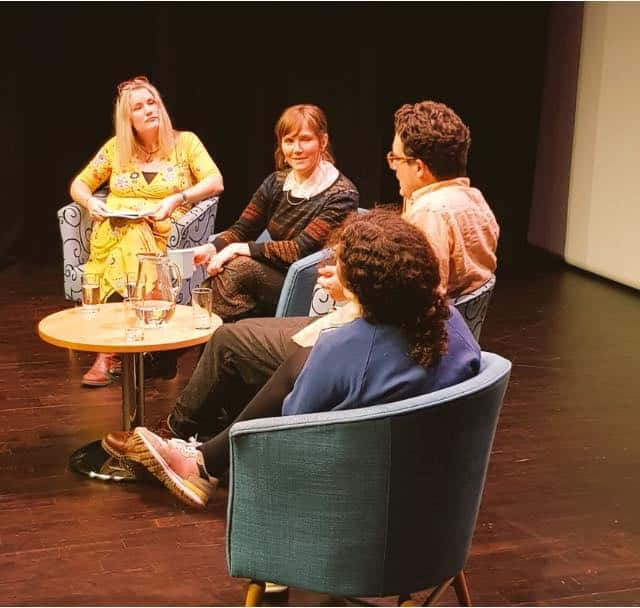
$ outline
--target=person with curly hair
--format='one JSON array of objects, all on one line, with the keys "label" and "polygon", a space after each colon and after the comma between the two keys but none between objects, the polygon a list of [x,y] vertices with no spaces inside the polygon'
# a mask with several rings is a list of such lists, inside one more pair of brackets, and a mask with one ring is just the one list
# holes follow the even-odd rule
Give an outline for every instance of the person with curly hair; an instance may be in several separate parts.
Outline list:
[{"label": "person with curly hair", "polygon": [[[451,386],[476,375],[480,368],[480,348],[458,311],[447,303],[439,288],[440,280],[437,260],[424,234],[395,213],[378,208],[367,215],[351,215],[335,237],[337,275],[347,297],[361,312],[356,319],[340,327],[322,332],[314,346],[294,352],[232,422],[274,416],[359,408],[402,400]],[[229,467],[228,428],[204,444],[175,439],[166,441],[146,428],[138,427],[126,443],[124,454],[126,458],[143,466],[184,503],[203,508],[217,487],[217,480]]]},{"label": "person with curly hair", "polygon": [[467,160],[471,139],[469,129],[455,112],[444,104],[432,101],[423,101],[418,103],[402,105],[395,113],[395,134],[391,150],[387,155],[388,166],[394,171],[400,187],[400,193],[404,198],[403,215],[407,221],[418,227],[426,234],[439,262],[442,287],[452,298],[475,290],[491,278],[496,268],[496,252],[499,230],[495,217],[479,189],[471,187],[467,172]]},{"label": "person with curly hair", "polygon": [[[496,266],[495,253],[499,231],[495,218],[479,190],[472,188],[466,174],[466,164],[470,141],[469,129],[452,109],[431,100],[402,106],[396,113],[393,146],[387,157],[390,168],[395,171],[405,203],[402,217],[423,232],[438,260],[441,290],[451,297],[470,292],[490,278]],[[348,323],[359,315],[359,308],[349,303],[321,317],[257,318],[243,320],[220,327],[207,344],[188,383],[180,395],[165,424],[159,425],[157,430],[185,440],[196,434],[200,437],[214,435],[265,385],[283,362],[295,352],[314,345],[322,330]],[[337,302],[346,299],[334,265],[321,268],[319,281]],[[102,443],[117,453],[130,436],[124,432],[112,432],[105,436]],[[401,308],[407,303],[394,297],[393,304]]]},{"label": "person with curly hair", "polygon": [[[426,100],[413,104],[405,104],[396,111],[394,117],[395,133],[391,150],[387,154],[388,167],[394,171],[399,184],[399,191],[404,200],[402,216],[409,222],[424,232],[438,259],[442,291],[452,298],[474,291],[493,277],[497,263],[496,252],[499,233],[499,227],[492,211],[480,191],[472,187],[467,176],[467,159],[471,141],[470,130],[453,110],[444,104]],[[320,268],[318,282],[336,302],[345,300],[333,264]],[[302,345],[312,343],[316,336],[314,324],[299,332],[292,340]]]}]

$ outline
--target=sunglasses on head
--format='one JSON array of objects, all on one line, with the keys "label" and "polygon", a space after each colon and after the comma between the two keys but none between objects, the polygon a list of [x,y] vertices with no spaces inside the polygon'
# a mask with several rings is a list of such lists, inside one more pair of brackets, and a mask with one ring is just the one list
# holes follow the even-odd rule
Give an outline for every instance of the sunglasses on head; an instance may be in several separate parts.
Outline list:
[{"label": "sunglasses on head", "polygon": [[126,80],[117,85],[117,90],[119,95],[124,91],[130,88],[137,87],[146,84],[150,84],[148,79],[145,75],[140,75],[128,80]]}]

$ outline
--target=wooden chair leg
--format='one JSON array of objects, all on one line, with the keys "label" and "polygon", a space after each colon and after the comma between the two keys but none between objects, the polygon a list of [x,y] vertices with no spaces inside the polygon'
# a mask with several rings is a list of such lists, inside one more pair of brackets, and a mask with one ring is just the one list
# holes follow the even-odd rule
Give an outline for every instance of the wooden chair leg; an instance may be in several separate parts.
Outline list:
[{"label": "wooden chair leg", "polygon": [[282,596],[284,599],[288,599],[289,593],[289,587],[285,585],[267,581],[265,584],[264,594],[269,596],[274,595]]},{"label": "wooden chair leg", "polygon": [[251,581],[248,586],[246,596],[245,602],[245,606],[250,607],[260,606],[262,602],[264,594],[265,586],[265,582],[255,581]]},{"label": "wooden chair leg", "polygon": [[465,575],[463,569],[453,578],[453,585],[460,605],[463,606],[471,607],[472,605]]},{"label": "wooden chair leg", "polygon": [[436,587],[429,596],[423,605],[426,606],[430,606],[434,605],[440,598],[446,590],[450,585],[454,579],[450,578],[445,581]]}]

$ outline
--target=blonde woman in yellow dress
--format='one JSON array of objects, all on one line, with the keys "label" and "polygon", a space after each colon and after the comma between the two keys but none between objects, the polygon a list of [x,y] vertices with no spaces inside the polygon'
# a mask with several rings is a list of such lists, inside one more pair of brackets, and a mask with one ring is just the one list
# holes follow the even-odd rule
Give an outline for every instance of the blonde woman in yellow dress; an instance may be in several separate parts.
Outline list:
[{"label": "blonde woman in yellow dress", "polygon": [[[125,295],[127,273],[137,273],[137,254],[147,252],[165,252],[171,228],[170,217],[177,218],[184,214],[194,203],[223,191],[222,175],[195,133],[175,131],[158,91],[143,75],[119,84],[115,109],[115,136],[108,140],[89,163],[71,183],[70,193],[73,200],[87,209],[94,223],[90,244],[90,256],[84,272],[100,275],[100,298],[102,302]],[[100,352],[89,371],[83,376],[82,383],[87,386],[104,386],[111,381],[106,371],[115,363],[116,355]],[[152,211],[152,215],[139,220],[127,220],[105,217],[111,211]],[[92,194],[108,180],[110,192],[105,202]]]}]

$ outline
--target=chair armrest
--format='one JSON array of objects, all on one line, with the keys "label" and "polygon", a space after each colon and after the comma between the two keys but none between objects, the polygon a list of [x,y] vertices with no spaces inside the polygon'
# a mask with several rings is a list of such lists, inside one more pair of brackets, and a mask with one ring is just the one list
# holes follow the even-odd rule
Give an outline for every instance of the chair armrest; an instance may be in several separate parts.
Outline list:
[{"label": "chair armrest", "polygon": [[488,281],[472,292],[465,294],[453,299],[452,303],[461,314],[477,341],[479,341],[484,320],[486,316],[489,304],[496,282],[496,277],[492,276]]},{"label": "chair armrest", "polygon": [[307,316],[310,312],[314,289],[317,279],[317,270],[318,264],[332,255],[331,249],[323,249],[298,260],[289,267],[281,292],[275,315],[276,317]]},{"label": "chair armrest", "polygon": [[452,300],[453,305],[457,307],[462,307],[470,301],[480,297],[490,292],[492,292],[495,287],[496,281],[495,275],[478,288],[472,292],[458,296]]},{"label": "chair armrest", "polygon": [[231,442],[233,437],[248,433],[300,428],[310,426],[344,424],[348,424],[366,419],[372,419],[403,415],[427,407],[433,407],[452,400],[462,398],[475,392],[489,388],[509,374],[512,366],[510,361],[494,353],[481,351],[481,369],[479,374],[461,383],[426,394],[395,402],[363,408],[287,416],[263,418],[239,422],[232,425],[229,434]]},{"label": "chair armrest", "polygon": [[217,212],[219,197],[212,197],[203,200],[198,203],[182,217],[176,220],[172,219],[172,229],[168,239],[168,247],[172,249],[180,249],[192,247],[206,243],[214,229]]}]

